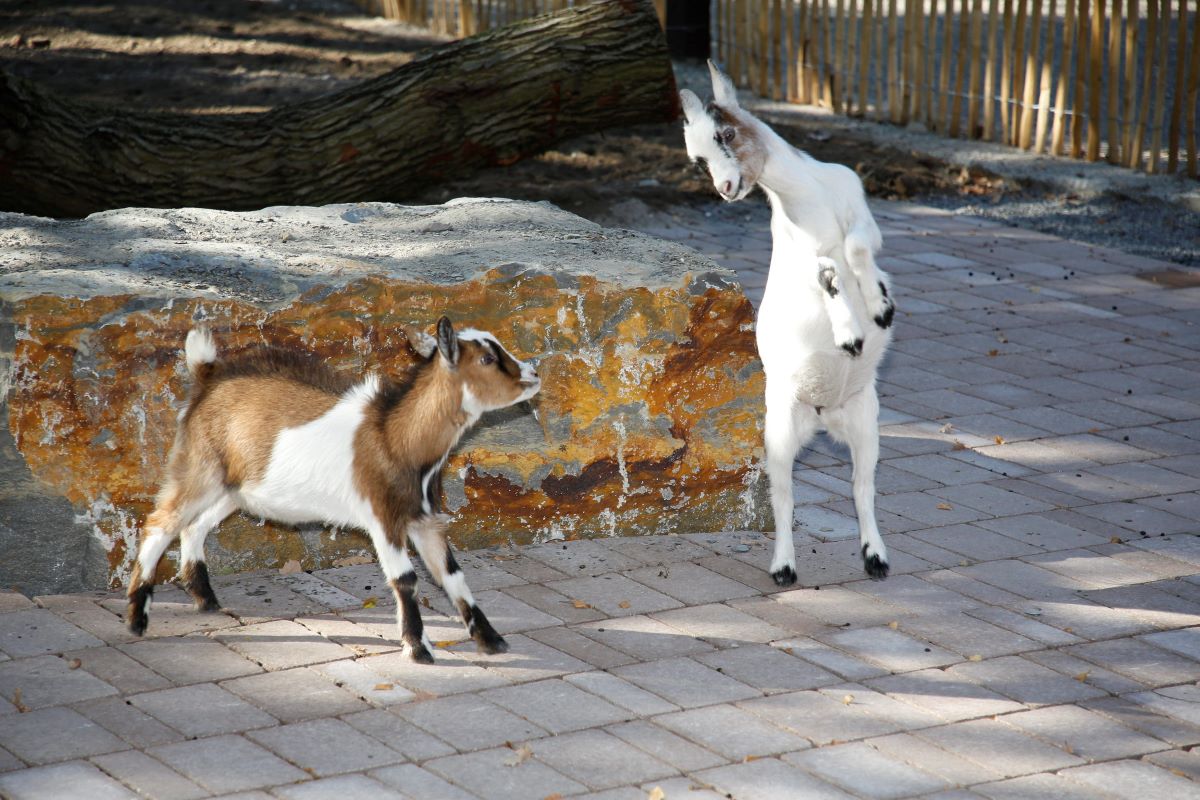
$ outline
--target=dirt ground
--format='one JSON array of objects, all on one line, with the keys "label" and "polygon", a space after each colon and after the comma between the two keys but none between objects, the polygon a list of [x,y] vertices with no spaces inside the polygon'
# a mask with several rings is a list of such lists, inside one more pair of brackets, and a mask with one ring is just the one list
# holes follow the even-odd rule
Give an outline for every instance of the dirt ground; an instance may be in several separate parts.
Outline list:
[{"label": "dirt ground", "polygon": [[[21,0],[0,3],[0,67],[39,81],[66,95],[116,107],[192,114],[251,113],[337,91],[405,64],[421,49],[446,40],[428,32],[369,16],[348,0],[206,0],[184,3],[163,3],[146,0],[72,0],[58,4]],[[536,158],[430,188],[405,202],[437,202],[467,194],[548,201],[601,222],[615,203],[635,198],[656,209],[713,201],[710,184],[686,161],[678,123],[612,130],[567,141]],[[779,128],[781,133],[819,159],[855,166],[871,194],[895,199],[931,195],[997,195],[1011,188],[994,176],[953,169],[930,158],[877,144],[861,136],[833,135],[817,123]]]}]

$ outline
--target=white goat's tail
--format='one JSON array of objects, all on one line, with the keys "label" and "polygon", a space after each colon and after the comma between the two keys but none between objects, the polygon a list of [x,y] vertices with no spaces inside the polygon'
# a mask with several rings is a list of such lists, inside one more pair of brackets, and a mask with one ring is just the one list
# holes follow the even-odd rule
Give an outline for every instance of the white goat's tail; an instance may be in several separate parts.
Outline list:
[{"label": "white goat's tail", "polygon": [[201,326],[190,330],[186,338],[185,351],[186,364],[190,373],[194,376],[199,376],[207,366],[213,364],[217,358],[217,350],[211,334],[206,327]]}]

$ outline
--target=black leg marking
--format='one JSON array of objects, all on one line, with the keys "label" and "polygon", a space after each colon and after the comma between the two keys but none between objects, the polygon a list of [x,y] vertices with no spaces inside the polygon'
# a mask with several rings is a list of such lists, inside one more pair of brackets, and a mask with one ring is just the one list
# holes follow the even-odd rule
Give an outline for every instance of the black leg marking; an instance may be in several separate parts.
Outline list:
[{"label": "black leg marking", "polygon": [[423,642],[424,631],[418,603],[415,597],[415,588],[417,580],[415,573],[408,572],[390,582],[402,610],[403,618],[402,640],[412,661],[423,664],[434,664],[434,658]]},{"label": "black leg marking", "polygon": [[470,635],[475,643],[479,652],[491,655],[507,652],[510,647],[501,635],[496,632],[487,617],[477,605],[469,605],[464,601],[458,601],[458,608]]},{"label": "black leg marking", "polygon": [[820,268],[817,275],[819,284],[820,284],[829,297],[833,298],[837,296],[839,292],[834,283],[836,276],[836,270],[832,267],[827,265]]},{"label": "black leg marking", "polygon": [[863,339],[859,338],[847,343],[842,344],[841,348],[854,357],[861,356],[863,344]]},{"label": "black leg marking", "polygon": [[868,557],[867,554],[868,545],[864,544],[861,550],[865,571],[872,580],[883,580],[888,576],[889,570],[889,564],[880,558],[876,553]]},{"label": "black leg marking", "polygon": [[785,566],[770,574],[777,585],[783,587],[789,586],[795,584],[797,580],[797,575],[794,569],[790,566]]},{"label": "black leg marking", "polygon": [[146,609],[153,592],[153,583],[143,583],[130,593],[126,613],[126,620],[128,628],[132,633],[139,636],[143,635],[148,625],[148,616]]},{"label": "black leg marking", "polygon": [[884,309],[882,313],[874,317],[874,321],[880,328],[885,329],[891,326],[894,317],[895,305],[891,299],[886,287],[881,280],[878,285],[885,302]]},{"label": "black leg marking", "polygon": [[197,609],[202,612],[215,612],[220,611],[220,604],[214,593],[210,583],[209,576],[205,562],[201,561],[185,565],[182,571],[182,582],[185,589],[193,597]]}]

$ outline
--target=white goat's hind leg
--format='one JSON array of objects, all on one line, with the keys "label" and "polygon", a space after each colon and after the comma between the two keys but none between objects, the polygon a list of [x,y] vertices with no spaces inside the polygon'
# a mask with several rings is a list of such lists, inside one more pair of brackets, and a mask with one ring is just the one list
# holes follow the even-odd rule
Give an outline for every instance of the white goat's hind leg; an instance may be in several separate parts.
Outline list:
[{"label": "white goat's hind leg", "polygon": [[883,329],[889,328],[893,320],[895,307],[890,295],[885,276],[879,271],[875,262],[869,235],[859,227],[853,227],[846,236],[844,243],[844,252],[846,260],[859,285],[868,311],[877,326]]},{"label": "white goat's hind leg", "polygon": [[835,412],[828,415],[827,422],[831,434],[849,445],[853,463],[853,495],[859,524],[861,552],[865,570],[872,579],[879,580],[887,577],[889,569],[887,552],[879,531],[875,514],[875,472],[879,453],[878,400],[875,388],[871,385],[862,390]]},{"label": "white goat's hind leg", "polygon": [[765,445],[768,475],[776,535],[773,559],[769,571],[778,586],[788,586],[796,582],[796,563],[792,529],[794,510],[793,463],[800,448],[808,441],[816,427],[817,421],[815,409],[796,401],[793,384],[788,380],[773,382],[768,375],[767,382],[765,432]]},{"label": "white goat's hind leg", "polygon": [[846,351],[852,356],[861,355],[864,335],[861,327],[843,289],[845,280],[835,260],[820,256],[817,260],[818,268],[818,280],[823,291],[824,306],[831,323],[835,345]]},{"label": "white goat's hind leg", "polygon": [[443,532],[444,524],[441,519],[428,517],[411,523],[408,528],[409,537],[434,579],[444,590],[459,612],[468,631],[480,652],[491,654],[507,652],[508,644],[495,630],[486,616],[476,603],[462,571],[447,543]]}]

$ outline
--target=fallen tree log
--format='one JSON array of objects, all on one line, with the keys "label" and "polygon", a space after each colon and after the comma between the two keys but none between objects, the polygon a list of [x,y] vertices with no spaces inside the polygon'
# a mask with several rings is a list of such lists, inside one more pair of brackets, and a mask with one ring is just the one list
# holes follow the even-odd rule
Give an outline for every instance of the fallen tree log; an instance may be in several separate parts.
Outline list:
[{"label": "fallen tree log", "polygon": [[0,74],[0,209],[47,216],[79,216],[119,207],[202,207],[242,211],[283,204],[306,205],[377,200],[402,200],[443,180],[489,166],[505,165],[539,152],[565,138],[610,127],[671,120],[677,115],[677,97],[666,43],[650,0],[602,0],[535,18],[426,51],[407,65],[350,89],[261,114],[191,115],[138,112],[97,106],[55,95],[28,81]]}]

